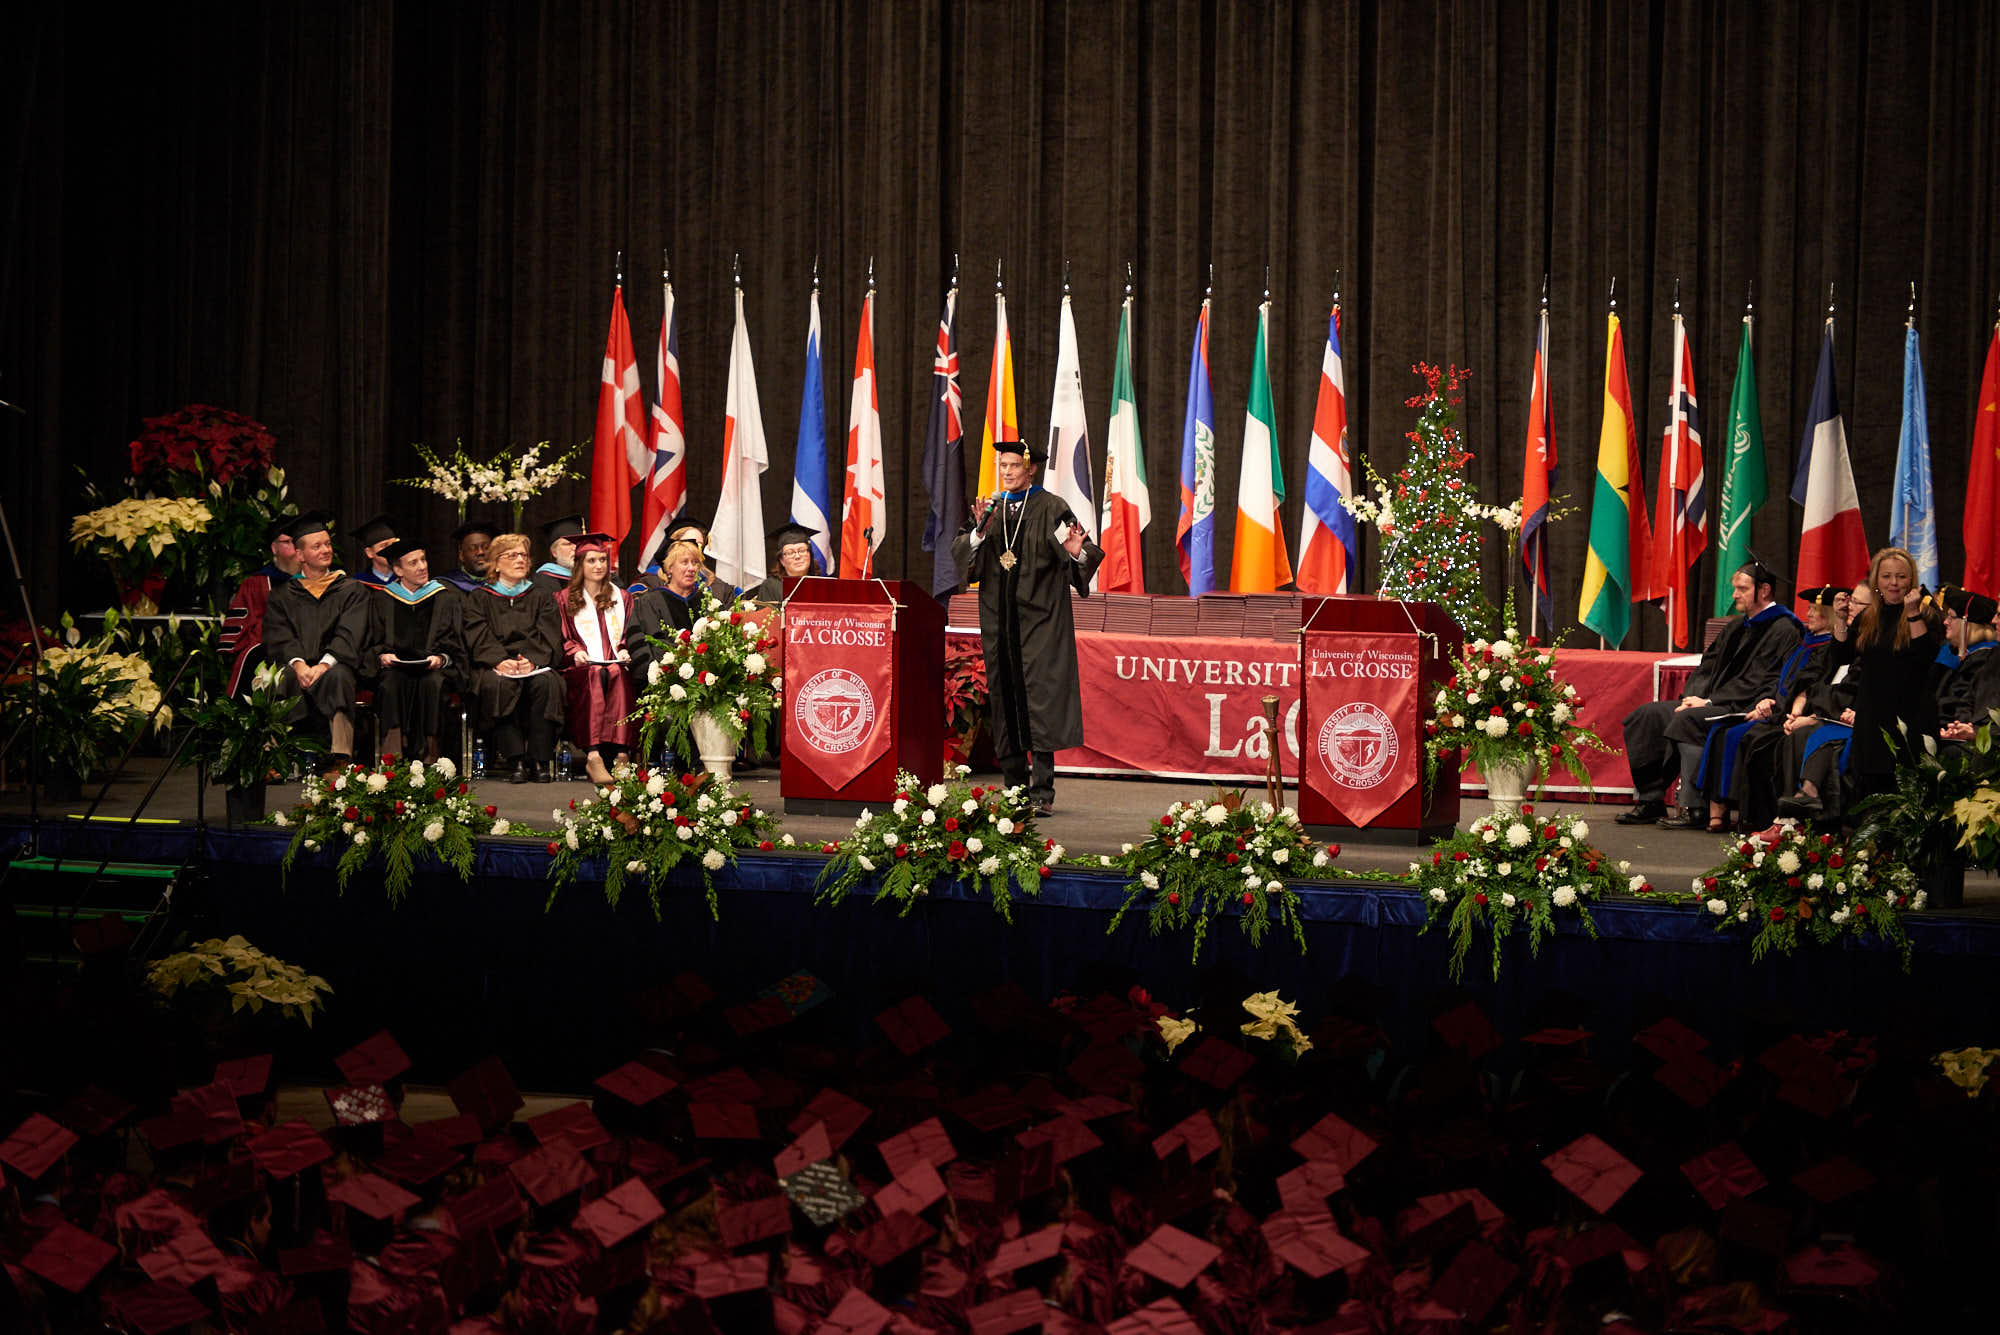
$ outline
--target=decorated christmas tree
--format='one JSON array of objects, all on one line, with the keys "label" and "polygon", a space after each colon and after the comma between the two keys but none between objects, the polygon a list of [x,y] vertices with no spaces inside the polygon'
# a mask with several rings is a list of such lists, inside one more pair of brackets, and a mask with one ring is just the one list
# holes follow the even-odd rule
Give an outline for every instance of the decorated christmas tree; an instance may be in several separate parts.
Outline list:
[{"label": "decorated christmas tree", "polygon": [[1505,531],[1519,527],[1519,504],[1502,507],[1481,504],[1464,476],[1471,457],[1455,424],[1470,370],[1454,366],[1444,369],[1419,361],[1411,370],[1425,381],[1425,389],[1405,402],[1422,410],[1415,429],[1405,434],[1412,447],[1405,462],[1392,477],[1385,477],[1364,460],[1373,493],[1343,502],[1352,513],[1379,530],[1381,596],[1440,605],[1470,631],[1492,624],[1495,610],[1483,591],[1481,578],[1482,522],[1491,522]]}]

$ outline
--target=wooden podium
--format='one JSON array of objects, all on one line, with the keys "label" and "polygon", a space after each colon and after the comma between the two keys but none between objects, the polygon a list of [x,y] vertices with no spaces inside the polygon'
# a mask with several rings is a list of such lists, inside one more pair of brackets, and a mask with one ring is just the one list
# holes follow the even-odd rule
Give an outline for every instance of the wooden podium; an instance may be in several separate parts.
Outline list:
[{"label": "wooden podium", "polygon": [[[780,792],[787,814],[850,814],[894,801],[897,770],[909,771],[927,785],[941,780],[943,765],[944,609],[922,586],[908,581],[808,577],[786,580]],[[838,749],[870,711],[879,711],[884,740],[870,721],[863,749],[874,752],[864,765],[836,785],[823,776],[842,762],[825,754],[806,755],[819,739]]]},{"label": "wooden podium", "polygon": [[1371,596],[1304,597],[1300,604],[1299,816],[1316,837],[1423,843],[1453,831],[1460,809],[1459,766],[1449,757],[1439,764],[1434,785],[1426,792],[1423,755],[1425,719],[1462,643],[1463,631],[1444,610],[1433,604],[1379,599]]}]

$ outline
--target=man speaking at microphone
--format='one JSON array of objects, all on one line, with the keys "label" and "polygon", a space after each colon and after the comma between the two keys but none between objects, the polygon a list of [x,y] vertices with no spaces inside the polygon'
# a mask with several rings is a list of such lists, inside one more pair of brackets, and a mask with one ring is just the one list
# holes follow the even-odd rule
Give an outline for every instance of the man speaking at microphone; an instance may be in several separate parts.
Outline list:
[{"label": "man speaking at microphone", "polygon": [[1105,554],[1086,534],[1067,505],[1034,482],[1042,456],[1015,440],[994,443],[1000,493],[975,501],[969,523],[953,542],[953,553],[961,578],[977,581],[983,655],[987,672],[995,753],[1006,786],[1024,785],[1038,816],[1054,811],[1054,751],[1083,743],[1079,675],[1069,590],[1088,595],[1090,581]]}]

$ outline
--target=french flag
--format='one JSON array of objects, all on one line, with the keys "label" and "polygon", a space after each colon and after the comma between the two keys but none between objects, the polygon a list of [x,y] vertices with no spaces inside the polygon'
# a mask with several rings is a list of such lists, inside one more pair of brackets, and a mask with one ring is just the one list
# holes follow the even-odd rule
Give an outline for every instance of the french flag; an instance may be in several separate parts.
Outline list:
[{"label": "french flag", "polygon": [[1804,507],[1804,515],[1795,587],[1852,586],[1868,576],[1869,554],[1835,388],[1833,320],[1825,321],[1822,348],[1791,492],[1792,500]]},{"label": "french flag", "polygon": [[1309,450],[1299,543],[1300,557],[1296,585],[1301,591],[1323,594],[1349,594],[1359,566],[1355,518],[1342,507],[1341,499],[1353,491],[1339,325],[1340,310],[1337,297],[1330,316]]}]

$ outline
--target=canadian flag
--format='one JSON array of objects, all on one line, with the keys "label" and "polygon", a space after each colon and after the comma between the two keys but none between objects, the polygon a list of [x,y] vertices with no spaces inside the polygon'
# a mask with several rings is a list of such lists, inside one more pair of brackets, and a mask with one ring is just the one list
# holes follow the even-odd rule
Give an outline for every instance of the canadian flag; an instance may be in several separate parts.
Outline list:
[{"label": "canadian flag", "polygon": [[873,293],[871,289],[865,297],[857,340],[854,376],[852,383],[842,513],[839,575],[843,578],[866,578],[872,574],[872,556],[884,539],[886,521],[882,434],[873,355]]}]

